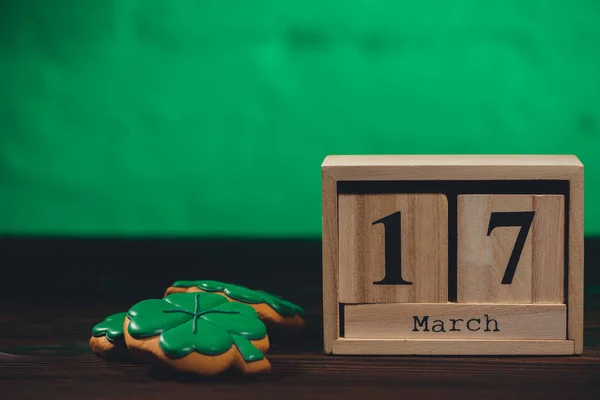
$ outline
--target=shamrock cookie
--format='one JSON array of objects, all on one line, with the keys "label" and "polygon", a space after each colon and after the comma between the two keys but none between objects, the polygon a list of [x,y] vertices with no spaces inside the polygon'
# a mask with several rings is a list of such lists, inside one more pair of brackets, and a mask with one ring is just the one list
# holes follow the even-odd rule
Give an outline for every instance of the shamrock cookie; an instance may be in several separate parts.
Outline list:
[{"label": "shamrock cookie", "polygon": [[125,343],[123,333],[123,324],[127,313],[116,313],[107,317],[101,322],[95,325],[92,329],[92,336],[89,343],[93,353],[108,359],[121,358],[128,354]]},{"label": "shamrock cookie", "polygon": [[273,294],[263,291],[250,289],[243,286],[216,281],[206,280],[189,281],[181,280],[173,283],[166,291],[165,296],[172,293],[191,292],[213,292],[224,296],[233,301],[240,302],[248,304],[254,308],[261,319],[269,326],[277,326],[289,329],[298,330],[302,329],[305,324],[303,317],[304,315],[304,310],[295,304]]},{"label": "shamrock cookie", "polygon": [[270,372],[271,366],[264,354],[269,348],[269,341],[265,326],[253,308],[241,303],[229,302],[225,297],[210,293],[175,293],[160,299],[152,299],[141,301],[130,308],[124,322],[124,333],[126,345],[131,353],[142,360],[172,368],[179,371],[208,376],[218,374],[232,367],[246,373]]}]

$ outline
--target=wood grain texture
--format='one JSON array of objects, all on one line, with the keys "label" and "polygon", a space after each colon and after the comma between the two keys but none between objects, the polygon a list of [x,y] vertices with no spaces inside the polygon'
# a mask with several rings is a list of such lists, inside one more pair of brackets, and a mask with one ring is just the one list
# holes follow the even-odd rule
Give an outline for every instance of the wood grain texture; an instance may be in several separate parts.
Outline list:
[{"label": "wood grain texture", "polygon": [[[328,174],[336,186],[339,181],[435,181],[439,180],[450,181],[456,180],[463,181],[544,180],[544,181],[557,180],[570,183],[568,216],[569,247],[564,251],[568,257],[568,270],[565,278],[567,291],[563,294],[567,302],[568,339],[573,340],[575,344],[575,353],[580,354],[583,348],[583,263],[584,259],[583,240],[583,165],[577,157],[572,155],[378,155],[358,155],[344,156],[327,156],[322,165],[322,172]],[[532,294],[532,301],[544,303],[549,302],[544,294],[537,297]],[[331,341],[325,347],[331,351]],[[336,323],[339,316],[335,313]],[[542,275],[542,280],[548,278]]]},{"label": "wood grain texture", "polygon": [[[469,303],[561,304],[565,303],[564,288],[564,197],[556,195],[460,195],[458,201],[458,303]],[[499,226],[489,232],[491,213],[502,212],[523,212],[535,211],[511,284],[502,284],[502,280],[513,252],[516,246],[522,226]]]},{"label": "wood grain texture", "polygon": [[582,168],[582,164],[577,157],[570,155],[347,155],[327,156],[321,167],[337,180],[494,180],[517,179],[538,179],[542,176],[546,179],[562,179],[569,180]]},{"label": "wood grain texture", "polygon": [[485,155],[472,154],[426,155],[428,154],[418,155],[411,154],[403,155],[393,155],[330,155],[326,157],[321,166],[325,167],[386,166],[434,166],[438,167],[455,166],[522,166],[567,167],[571,166],[580,167],[583,165],[575,155],[541,155],[537,154],[527,155],[516,154],[500,155],[493,154]]},{"label": "wood grain texture", "polygon": [[326,353],[331,353],[332,349],[332,342],[339,337],[339,328],[338,263],[339,259],[338,250],[338,208],[336,182],[329,174],[323,171],[322,176],[322,268],[323,308],[323,325],[324,349]]},{"label": "wood grain texture", "polygon": [[568,339],[575,340],[575,354],[581,354],[583,350],[584,304],[584,173],[582,165],[574,175],[570,183],[569,231],[569,256],[567,300],[568,312]]},{"label": "wood grain texture", "polygon": [[[391,194],[359,195],[339,194],[339,295],[341,303],[435,303],[446,302],[448,298],[448,206],[446,196],[437,194]],[[401,237],[397,244],[401,250],[401,263],[392,267],[402,271],[402,278],[411,285],[375,285],[374,282],[382,281],[386,276],[385,263],[386,253],[397,249],[385,249],[385,225],[372,223],[400,210],[398,223],[401,228]]]},{"label": "wood grain texture", "polygon": [[502,339],[566,339],[566,305],[508,305],[486,304],[469,305],[449,303],[447,304],[380,304],[348,305],[344,306],[344,323],[345,338],[366,339]]},{"label": "wood grain texture", "polygon": [[451,339],[446,340],[392,339],[351,339],[339,338],[333,344],[333,354],[349,354],[390,355],[570,355],[574,354],[574,342],[569,340],[473,340]]}]

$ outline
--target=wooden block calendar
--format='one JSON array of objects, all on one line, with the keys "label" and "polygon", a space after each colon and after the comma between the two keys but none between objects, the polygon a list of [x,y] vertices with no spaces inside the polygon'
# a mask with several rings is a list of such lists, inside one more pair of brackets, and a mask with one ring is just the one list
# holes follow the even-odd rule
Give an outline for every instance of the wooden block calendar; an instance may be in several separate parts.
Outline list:
[{"label": "wooden block calendar", "polygon": [[322,165],[322,204],[324,349],[327,354],[502,355],[558,355],[581,354],[583,348],[583,166],[577,157],[568,155],[417,155],[387,156],[327,156]]}]

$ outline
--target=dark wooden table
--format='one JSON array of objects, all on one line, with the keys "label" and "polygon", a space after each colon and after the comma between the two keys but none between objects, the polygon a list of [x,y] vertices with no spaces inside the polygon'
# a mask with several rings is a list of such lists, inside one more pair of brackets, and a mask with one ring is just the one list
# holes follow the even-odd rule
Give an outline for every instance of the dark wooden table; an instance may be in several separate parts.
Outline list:
[{"label": "dark wooden table", "polygon": [[[583,356],[565,357],[359,357],[324,356],[322,352],[321,317],[321,243],[319,239],[300,240],[98,239],[57,238],[6,238],[0,240],[3,286],[0,292],[0,400],[27,398],[62,399],[246,399],[347,398],[413,400],[426,398],[445,399],[600,399],[600,255],[600,239],[586,240],[586,284],[594,290],[586,290],[585,349]],[[168,284],[179,279],[210,279],[232,281],[281,294],[307,308],[309,327],[298,337],[270,332],[272,347],[268,355],[273,367],[272,375],[253,378],[241,377],[229,374],[213,380],[188,380],[141,364],[109,362],[92,355],[88,347],[92,326],[109,314],[125,310],[136,301],[161,295]]]},{"label": "dark wooden table", "polygon": [[120,311],[121,305],[78,305],[42,304],[16,307],[5,310],[0,318],[0,398],[109,399],[217,398],[221,399],[272,398],[286,399],[312,398],[418,399],[422,398],[459,399],[469,398],[500,399],[526,398],[531,399],[600,399],[600,309],[596,301],[589,304],[586,314],[586,346],[583,356],[565,357],[419,357],[325,356],[321,352],[320,313],[318,305],[308,307],[309,328],[297,337],[275,333],[271,337],[273,346],[268,356],[274,369],[270,375],[250,378],[230,374],[214,379],[187,379],[142,364],[110,362],[92,355],[88,347],[91,326],[110,313]]}]

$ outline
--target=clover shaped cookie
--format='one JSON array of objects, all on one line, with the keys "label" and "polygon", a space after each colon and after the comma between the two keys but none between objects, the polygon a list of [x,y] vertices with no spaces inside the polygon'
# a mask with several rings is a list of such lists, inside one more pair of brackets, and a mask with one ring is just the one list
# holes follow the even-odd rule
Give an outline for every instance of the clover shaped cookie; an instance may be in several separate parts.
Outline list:
[{"label": "clover shaped cookie", "polygon": [[259,319],[255,310],[247,305],[228,301],[225,297],[210,293],[191,292],[170,294],[162,299],[152,299],[141,301],[130,308],[124,322],[124,333],[126,345],[131,353],[139,359],[172,368],[179,371],[209,376],[218,374],[230,368],[235,368],[244,373],[254,373],[269,372],[272,367],[263,354],[270,348],[265,324]]},{"label": "clover shaped cookie", "polygon": [[126,347],[123,334],[123,324],[127,313],[123,312],[110,315],[101,322],[95,325],[92,329],[92,335],[89,342],[92,352],[105,358],[112,359],[121,358],[129,354]]},{"label": "clover shaped cookie", "polygon": [[267,326],[274,327],[280,327],[295,330],[300,330],[304,327],[305,323],[303,318],[305,313],[301,307],[278,296],[261,290],[253,290],[243,286],[211,280],[201,280],[191,281],[181,280],[173,283],[166,291],[165,296],[175,293],[192,292],[207,292],[216,293],[226,297],[231,301],[244,303],[249,305],[256,310],[261,320],[263,320]]}]

